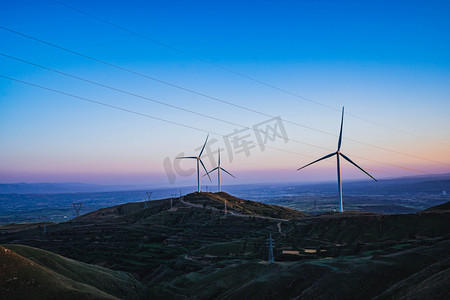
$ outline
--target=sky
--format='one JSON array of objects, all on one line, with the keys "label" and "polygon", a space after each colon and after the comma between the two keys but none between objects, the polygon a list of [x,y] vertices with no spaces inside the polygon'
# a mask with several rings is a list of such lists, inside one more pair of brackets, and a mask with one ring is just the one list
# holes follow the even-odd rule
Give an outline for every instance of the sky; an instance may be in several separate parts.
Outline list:
[{"label": "sky", "polygon": [[[341,118],[341,108],[345,106],[342,152],[376,178],[386,178],[445,173],[450,173],[450,4],[446,1],[129,1],[15,0],[1,2],[0,14],[0,183],[29,182],[78,182],[100,184],[144,184],[162,187],[196,185],[195,160],[175,160],[179,156],[196,156],[209,133],[208,144],[202,157],[208,171],[217,165],[217,148],[221,149],[221,165],[237,178],[222,176],[223,184],[327,181],[336,179],[336,159],[331,158],[299,171],[295,169],[336,150]],[[345,161],[342,169],[343,179],[371,179]],[[214,185],[217,177],[212,173],[213,184],[203,177],[203,184]]]}]

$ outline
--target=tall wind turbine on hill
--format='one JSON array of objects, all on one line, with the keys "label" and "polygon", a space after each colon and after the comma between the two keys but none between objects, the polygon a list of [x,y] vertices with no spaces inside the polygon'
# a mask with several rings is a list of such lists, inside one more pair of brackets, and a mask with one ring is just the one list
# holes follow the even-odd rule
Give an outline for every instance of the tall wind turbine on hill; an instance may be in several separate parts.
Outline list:
[{"label": "tall wind turbine on hill", "polygon": [[222,167],[221,166],[220,151],[220,147],[218,150],[218,166],[208,172],[204,176],[211,173],[216,170],[217,170],[218,174],[218,190],[220,193],[221,189],[221,175],[220,171],[222,170],[223,171],[234,178],[236,178],[236,177]]},{"label": "tall wind turbine on hill", "polygon": [[337,151],[333,153],[327,155],[304,166],[298,169],[297,170],[297,171],[315,163],[333,156],[336,155],[337,159],[337,173],[338,181],[339,203],[339,211],[343,213],[342,185],[341,173],[340,162],[340,157],[341,157],[348,161],[367,175],[374,180],[377,181],[376,179],[367,172],[360,167],[354,162],[352,160],[342,153],[340,151],[342,140],[343,122],[344,112],[344,108],[343,106],[342,111],[341,124]]},{"label": "tall wind turbine on hill", "polygon": [[211,179],[201,159],[201,156],[203,152],[207,142],[209,135],[210,134],[208,134],[204,144],[198,156],[186,157],[178,157],[175,159],[196,159],[197,161],[197,174],[198,188],[198,192],[200,192],[200,181],[201,183],[200,174],[200,163],[211,181]]}]

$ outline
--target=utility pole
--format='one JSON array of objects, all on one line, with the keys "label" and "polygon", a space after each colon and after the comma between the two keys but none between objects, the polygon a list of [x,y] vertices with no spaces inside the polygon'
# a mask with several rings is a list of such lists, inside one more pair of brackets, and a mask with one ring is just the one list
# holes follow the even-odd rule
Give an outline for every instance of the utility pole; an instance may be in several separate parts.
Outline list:
[{"label": "utility pole", "polygon": [[171,194],[170,203],[170,209],[174,208],[173,207],[173,198],[174,198],[178,195],[176,194]]},{"label": "utility pole", "polygon": [[144,209],[148,208],[147,207],[147,201],[151,201],[150,200],[152,193],[153,192],[146,192],[146,193],[148,200],[144,202]]},{"label": "utility pole", "polygon": [[146,192],[147,198],[149,200],[145,201],[144,199],[144,209],[141,219],[141,223],[144,218],[146,214],[145,208],[146,210],[147,206],[147,201],[150,201],[152,193],[153,192]]},{"label": "utility pole", "polygon": [[274,256],[273,252],[274,242],[272,238],[271,233],[269,235],[269,239],[267,239],[267,247],[269,248],[268,259],[268,263],[274,263]]}]

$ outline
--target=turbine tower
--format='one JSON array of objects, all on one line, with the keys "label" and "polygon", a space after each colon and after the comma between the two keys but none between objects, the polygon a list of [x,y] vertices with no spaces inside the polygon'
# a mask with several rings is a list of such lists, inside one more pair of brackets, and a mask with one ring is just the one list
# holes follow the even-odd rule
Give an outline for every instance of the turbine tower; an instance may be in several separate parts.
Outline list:
[{"label": "turbine tower", "polygon": [[198,156],[186,157],[178,157],[175,159],[196,159],[197,163],[197,174],[198,188],[198,192],[200,192],[200,181],[201,183],[200,174],[200,163],[207,174],[211,182],[211,179],[201,159],[201,156],[203,152],[207,142],[209,135],[210,134],[208,134],[204,144]]},{"label": "turbine tower", "polygon": [[[220,152],[220,148],[218,148],[218,166],[215,168],[211,170],[204,175],[205,176],[210,173],[211,173],[216,170],[217,170],[218,176],[218,192],[221,192],[221,174],[220,172],[221,170],[225,172],[234,178],[237,178],[229,172],[223,168],[221,167]],[[227,201],[228,200],[224,199],[224,214],[226,217],[227,213]]]},{"label": "turbine tower", "polygon": [[218,190],[220,193],[221,189],[221,175],[220,171],[222,170],[223,171],[234,178],[236,178],[236,177],[222,167],[221,166],[220,151],[220,147],[218,150],[218,166],[208,172],[204,176],[211,173],[216,170],[217,170],[218,174]]},{"label": "turbine tower", "polygon": [[341,171],[340,164],[340,157],[341,157],[348,161],[367,175],[374,180],[377,181],[376,179],[367,172],[360,167],[354,162],[352,160],[342,153],[340,151],[342,140],[343,122],[344,112],[344,108],[343,106],[342,111],[341,124],[337,151],[333,153],[327,155],[306,165],[302,167],[297,169],[297,171],[315,163],[333,156],[336,155],[337,161],[337,174],[338,182],[339,204],[339,211],[343,213],[342,185]]}]

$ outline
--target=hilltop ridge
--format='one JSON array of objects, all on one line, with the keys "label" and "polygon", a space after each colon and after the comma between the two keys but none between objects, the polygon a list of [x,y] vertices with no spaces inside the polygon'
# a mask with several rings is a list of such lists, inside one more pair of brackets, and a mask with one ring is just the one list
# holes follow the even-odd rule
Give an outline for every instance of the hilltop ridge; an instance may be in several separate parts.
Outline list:
[{"label": "hilltop ridge", "polygon": [[227,209],[232,213],[245,214],[254,216],[287,219],[301,218],[309,215],[299,211],[282,206],[266,204],[254,201],[241,199],[233,196],[224,192],[213,193],[205,192],[194,192],[181,197],[168,198],[159,200],[155,200],[144,202],[139,202],[127,203],[97,210],[74,219],[72,221],[86,221],[94,219],[98,220],[103,219],[122,217],[126,215],[141,215],[147,217],[166,210],[170,207],[170,199],[172,199],[173,207],[187,207],[191,204],[196,205],[200,208],[205,208],[214,209],[223,213],[224,209],[224,202],[227,201]]},{"label": "hilltop ridge", "polygon": [[224,201],[227,201],[227,206],[230,211],[234,211],[243,214],[248,214],[256,216],[286,219],[292,219],[305,217],[309,215],[296,210],[292,209],[283,206],[267,204],[254,201],[241,199],[224,192],[208,193],[201,192],[199,193],[192,193],[185,196],[184,200],[191,203],[205,205],[205,207],[213,207],[219,210],[224,210]]}]

